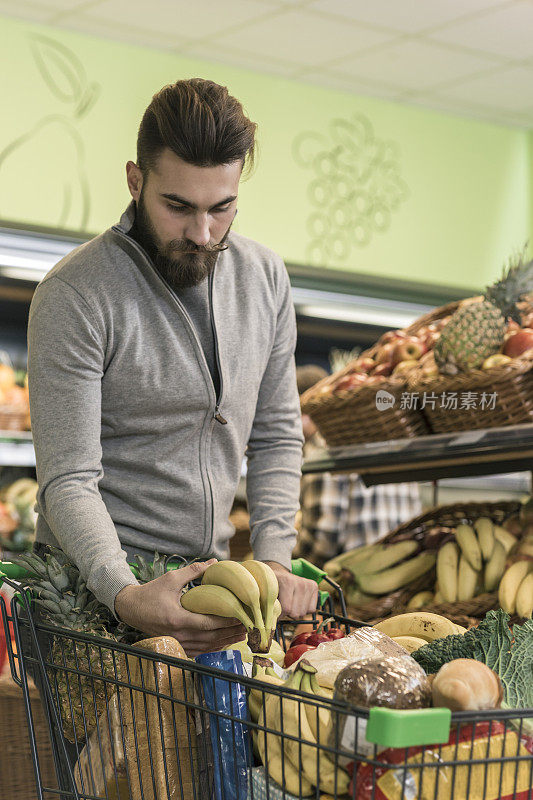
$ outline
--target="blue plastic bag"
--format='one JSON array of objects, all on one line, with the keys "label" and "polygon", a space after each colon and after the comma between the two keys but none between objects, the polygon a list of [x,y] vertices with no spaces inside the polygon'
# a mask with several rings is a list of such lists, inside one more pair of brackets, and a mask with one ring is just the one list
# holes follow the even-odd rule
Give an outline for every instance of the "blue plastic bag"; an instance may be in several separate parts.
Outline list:
[{"label": "blue plastic bag", "polygon": [[[214,800],[246,800],[248,785],[248,769],[251,764],[251,757],[246,722],[248,718],[248,707],[245,687],[241,684],[206,675],[199,675],[203,703],[208,711],[202,715],[206,728],[208,724],[213,760],[213,792],[212,796]],[[203,654],[195,659],[197,663],[241,675],[245,675],[241,655],[238,651],[223,651]],[[227,714],[243,720],[244,724],[209,713],[209,710]]]}]

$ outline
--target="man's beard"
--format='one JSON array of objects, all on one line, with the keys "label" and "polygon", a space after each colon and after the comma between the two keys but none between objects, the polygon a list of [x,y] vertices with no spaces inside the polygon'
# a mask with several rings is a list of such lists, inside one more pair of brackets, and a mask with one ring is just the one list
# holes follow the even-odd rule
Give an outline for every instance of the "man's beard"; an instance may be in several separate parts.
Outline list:
[{"label": "man's beard", "polygon": [[163,247],[159,245],[155,230],[147,213],[141,190],[141,194],[136,204],[135,235],[150,257],[156,269],[166,282],[176,291],[198,285],[213,272],[219,253],[228,248],[224,243],[231,228],[231,223],[219,244],[209,247],[197,245],[189,240],[172,240]]}]

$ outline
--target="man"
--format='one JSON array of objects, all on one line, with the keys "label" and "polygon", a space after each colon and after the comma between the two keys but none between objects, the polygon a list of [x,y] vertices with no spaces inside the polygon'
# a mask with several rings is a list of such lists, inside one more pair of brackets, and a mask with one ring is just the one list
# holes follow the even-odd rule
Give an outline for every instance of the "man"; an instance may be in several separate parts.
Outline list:
[{"label": "man", "polygon": [[185,584],[205,572],[210,560],[165,575],[143,586],[138,585],[125,560],[137,552],[149,558],[155,551],[192,558],[226,557],[232,529],[228,519],[245,451],[248,457],[247,491],[251,517],[251,542],[256,558],[269,563],[277,574],[284,614],[298,618],[316,606],[317,586],[289,572],[299,488],[302,436],[294,363],[296,328],[288,277],[281,258],[264,246],[229,231],[237,211],[238,186],[244,166],[253,163],[255,127],[226,88],[205,80],[192,78],[166,87],[154,96],[140,123],[136,163],[129,161],[125,169],[132,201],[118,224],[71,253],[50,271],[35,292],[29,320],[29,379],[31,414],[39,486],[36,542],[59,546],[77,565],[93,593],[123,621],[148,634],[174,635],[190,655],[218,649],[244,636],[236,620],[192,614],[180,607],[179,594]]},{"label": "man", "polygon": [[[341,553],[377,540],[406,520],[419,514],[421,510],[418,484],[402,483],[366,487],[359,476],[354,473],[348,475],[325,473],[307,474],[302,477],[300,498],[301,512],[301,525],[295,552],[295,557],[304,557],[321,567],[329,560]],[[297,368],[298,391],[301,395],[328,374],[324,369],[316,365],[308,365]],[[304,452],[306,458],[312,457],[313,453],[324,445],[311,418],[303,414],[303,430],[305,439]]]}]

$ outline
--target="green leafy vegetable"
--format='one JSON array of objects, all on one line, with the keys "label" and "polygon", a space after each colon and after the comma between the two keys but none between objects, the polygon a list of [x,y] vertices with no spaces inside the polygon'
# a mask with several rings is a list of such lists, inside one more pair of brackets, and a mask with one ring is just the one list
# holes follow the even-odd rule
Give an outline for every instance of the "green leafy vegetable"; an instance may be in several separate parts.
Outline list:
[{"label": "green leafy vegetable", "polygon": [[509,708],[533,708],[533,620],[528,620],[522,625],[515,624],[511,630],[509,626],[509,615],[501,610],[489,612],[479,626],[461,635],[455,635],[436,640],[413,652],[412,656],[428,674],[437,672],[443,664],[458,658],[472,658],[484,663],[499,675],[504,691],[504,705]]}]

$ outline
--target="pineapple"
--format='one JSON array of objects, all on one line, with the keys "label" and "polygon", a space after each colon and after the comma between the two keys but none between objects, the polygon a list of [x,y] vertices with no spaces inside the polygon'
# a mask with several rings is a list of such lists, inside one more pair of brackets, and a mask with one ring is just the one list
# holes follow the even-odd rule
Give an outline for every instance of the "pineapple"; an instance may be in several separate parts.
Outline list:
[{"label": "pineapple", "polygon": [[[97,716],[106,707],[106,701],[114,691],[114,685],[103,681],[98,677],[119,678],[119,659],[115,658],[111,649],[95,644],[71,640],[66,635],[52,636],[51,652],[44,659],[54,666],[48,668],[49,681],[60,711],[64,734],[68,741],[81,743],[95,729]],[[36,602],[42,610],[41,618],[43,623],[73,630],[77,633],[97,635],[115,642],[117,638],[106,630],[105,607],[91,594],[77,568],[69,562],[62,551],[51,548],[43,559],[34,553],[20,555],[12,560],[27,569],[29,574],[24,580],[24,585],[32,589]],[[93,674],[94,678],[66,671],[65,667]]]},{"label": "pineapple", "polygon": [[[12,559],[29,572],[23,583],[34,591],[35,601],[42,610],[41,618],[44,623],[72,630],[79,633],[99,636],[113,642],[133,643],[144,637],[140,632],[116,620],[107,608],[97,600],[87,587],[78,569],[60,549],[50,548],[43,559],[33,552]],[[60,710],[64,735],[70,741],[80,743],[95,730],[97,717],[106,706],[106,701],[115,690],[115,686],[98,678],[120,679],[120,660],[109,647],[79,641],[75,642],[66,636],[58,635],[53,637],[51,652],[47,658],[54,666],[47,671]],[[145,583],[164,574],[166,559],[155,552],[154,563],[148,563],[140,556],[136,556],[139,583]],[[66,671],[65,667],[92,674],[94,678]]]},{"label": "pineapple", "polygon": [[523,253],[505,270],[501,279],[487,289],[481,301],[462,304],[452,316],[434,347],[434,356],[441,372],[451,375],[479,368],[485,359],[500,350],[503,344],[508,318],[520,323],[520,315],[516,304],[525,295],[533,290],[533,260],[525,263]]}]

